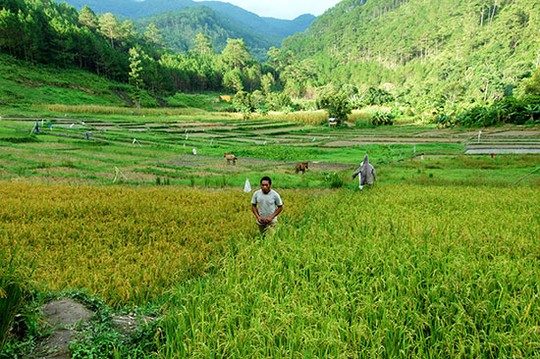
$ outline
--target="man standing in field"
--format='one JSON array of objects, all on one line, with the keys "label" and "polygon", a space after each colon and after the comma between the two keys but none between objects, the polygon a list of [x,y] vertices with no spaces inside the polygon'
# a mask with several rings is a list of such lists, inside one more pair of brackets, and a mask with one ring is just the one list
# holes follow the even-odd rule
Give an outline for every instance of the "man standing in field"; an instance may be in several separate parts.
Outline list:
[{"label": "man standing in field", "polygon": [[268,231],[274,231],[277,220],[277,216],[283,211],[283,203],[279,194],[271,188],[272,184],[271,177],[265,176],[260,181],[261,189],[258,190],[253,194],[251,202],[252,206],[252,212],[254,213],[260,232],[264,234]]}]

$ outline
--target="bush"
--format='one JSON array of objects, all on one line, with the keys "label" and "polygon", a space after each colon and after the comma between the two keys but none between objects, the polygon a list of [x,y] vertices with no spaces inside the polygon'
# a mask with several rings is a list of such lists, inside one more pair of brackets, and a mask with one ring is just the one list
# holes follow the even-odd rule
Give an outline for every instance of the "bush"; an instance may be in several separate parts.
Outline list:
[{"label": "bush", "polygon": [[317,99],[317,107],[320,109],[327,109],[329,117],[337,119],[338,125],[347,120],[348,119],[348,115],[352,113],[352,108],[348,99],[344,94],[337,92],[329,92],[331,93],[324,94]]},{"label": "bush", "polygon": [[286,93],[282,92],[278,93],[275,92],[271,93],[267,96],[267,105],[269,110],[274,111],[281,111],[287,108],[291,108],[293,107],[293,103],[291,99]]},{"label": "bush", "polygon": [[376,111],[372,119],[372,124],[377,126],[380,125],[393,125],[393,121],[396,116],[393,112],[383,111]]},{"label": "bush", "polygon": [[364,95],[363,101],[364,105],[383,105],[394,101],[395,99],[393,95],[387,91],[383,89],[379,89],[370,87]]},{"label": "bush", "polygon": [[490,106],[483,106],[479,105],[463,111],[456,115],[455,121],[448,121],[443,117],[437,116],[436,121],[439,123],[446,123],[449,125],[458,125],[470,127],[484,127],[491,126],[503,123],[510,123],[520,125],[537,123],[540,119],[540,96],[527,96],[520,98],[511,96],[503,98],[501,101],[496,102]]},{"label": "bush", "polygon": [[339,188],[343,187],[344,183],[343,176],[335,172],[331,172],[333,173],[324,173],[324,181],[329,184],[330,188]]}]

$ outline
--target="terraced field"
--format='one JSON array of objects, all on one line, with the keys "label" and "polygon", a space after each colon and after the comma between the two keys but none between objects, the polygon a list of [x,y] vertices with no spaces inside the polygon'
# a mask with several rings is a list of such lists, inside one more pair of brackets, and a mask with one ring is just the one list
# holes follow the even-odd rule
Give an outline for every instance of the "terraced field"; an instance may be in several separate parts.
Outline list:
[{"label": "terraced field", "polygon": [[[385,127],[361,127],[347,126],[340,128],[286,121],[263,119],[242,120],[233,118],[194,119],[187,116],[120,116],[35,118],[4,115],[0,122],[0,146],[5,149],[0,158],[0,178],[15,180],[24,176],[47,182],[108,183],[119,181],[140,184],[159,182],[203,186],[241,186],[246,178],[253,178],[270,171],[292,186],[321,187],[330,173],[337,173],[345,179],[358,165],[366,152],[377,166],[388,171],[408,163],[417,170],[419,159],[450,158],[467,154],[482,156],[499,153],[528,155],[540,153],[540,129],[512,127],[478,130],[439,129],[432,126],[420,126],[412,124],[401,124]],[[307,180],[295,177],[294,164],[299,161],[311,162]],[[239,159],[236,166],[228,166],[223,156],[225,152],[236,154]],[[30,135],[37,123],[40,133]],[[425,167],[442,167],[426,162]]]}]

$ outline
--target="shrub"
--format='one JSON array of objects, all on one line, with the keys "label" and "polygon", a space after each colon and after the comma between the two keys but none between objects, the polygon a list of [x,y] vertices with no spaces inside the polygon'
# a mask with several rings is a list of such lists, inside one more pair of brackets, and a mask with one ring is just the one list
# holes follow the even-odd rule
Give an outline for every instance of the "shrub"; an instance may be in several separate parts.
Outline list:
[{"label": "shrub", "polygon": [[342,175],[335,172],[331,172],[333,173],[324,173],[324,181],[329,184],[330,188],[339,188],[343,187],[344,183],[344,181]]},{"label": "shrub", "polygon": [[372,119],[372,124],[375,125],[393,125],[393,120],[394,122],[395,115],[393,112],[383,111],[377,111],[374,115]]},{"label": "shrub", "polygon": [[283,92],[279,93],[273,92],[274,93],[270,93],[267,97],[267,105],[270,111],[280,111],[286,108],[291,108],[293,105],[291,98],[285,93]]},{"label": "shrub", "polygon": [[319,109],[327,109],[329,117],[337,119],[338,125],[347,120],[348,115],[352,113],[352,109],[350,103],[348,99],[344,94],[336,92],[329,92],[331,93],[324,94],[317,99],[317,105]]}]

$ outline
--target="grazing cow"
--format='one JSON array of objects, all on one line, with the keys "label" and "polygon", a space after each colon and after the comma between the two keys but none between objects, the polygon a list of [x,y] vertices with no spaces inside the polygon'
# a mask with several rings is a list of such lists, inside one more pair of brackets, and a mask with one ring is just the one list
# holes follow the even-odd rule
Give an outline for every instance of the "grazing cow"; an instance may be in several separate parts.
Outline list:
[{"label": "grazing cow", "polygon": [[299,173],[301,170],[302,174],[304,174],[306,169],[308,169],[308,162],[301,162],[296,164],[295,172],[298,173]]},{"label": "grazing cow", "polygon": [[236,163],[237,158],[234,154],[224,153],[224,157],[226,158],[227,162],[227,164],[231,164],[231,162],[234,166]]}]

